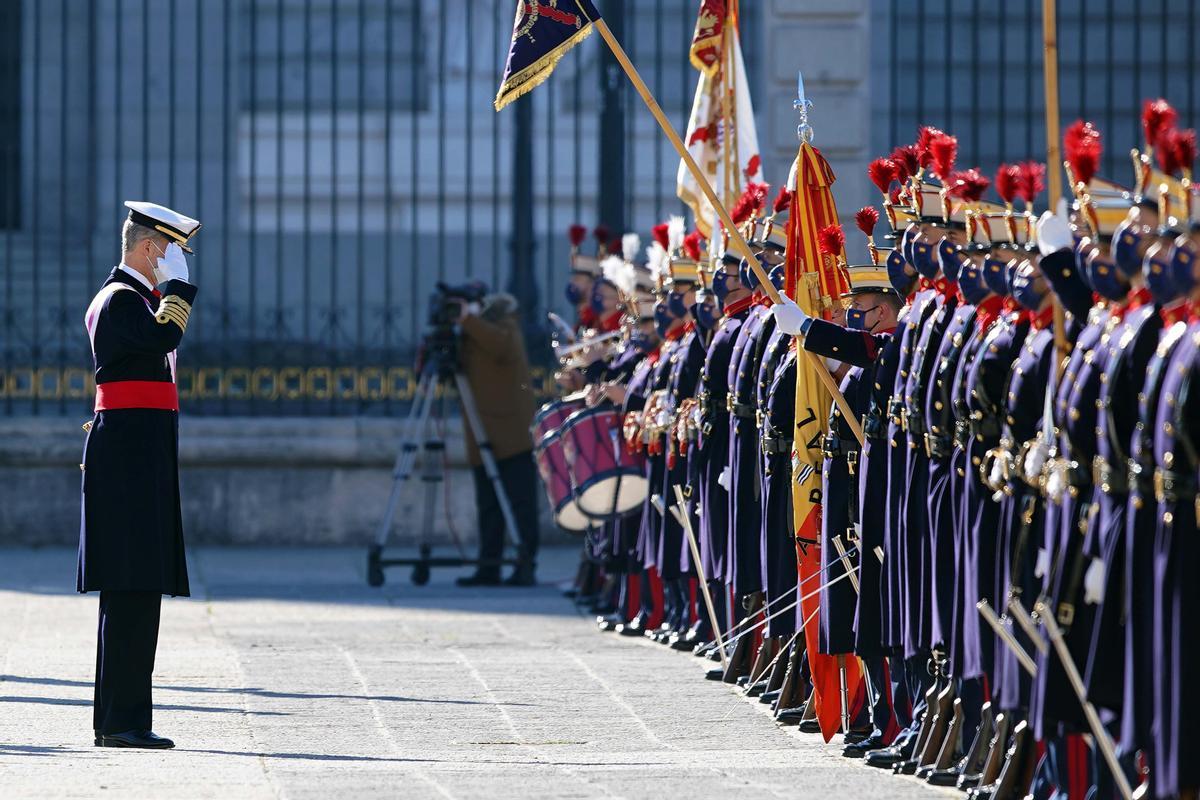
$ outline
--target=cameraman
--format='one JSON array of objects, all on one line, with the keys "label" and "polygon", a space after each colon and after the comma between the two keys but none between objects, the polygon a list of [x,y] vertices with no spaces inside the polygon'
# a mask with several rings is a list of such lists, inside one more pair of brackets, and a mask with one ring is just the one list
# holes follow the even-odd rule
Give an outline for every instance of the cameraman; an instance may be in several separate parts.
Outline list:
[{"label": "cameraman", "polygon": [[[531,423],[535,408],[529,366],[519,324],[517,300],[506,292],[485,295],[480,303],[462,302],[458,323],[460,334],[460,364],[476,402],[479,417],[495,458],[500,478],[514,515],[520,541],[519,564],[504,584],[514,586],[533,586],[536,582],[535,573],[539,534],[537,492],[538,478],[532,454]],[[466,428],[468,460],[472,466],[479,523],[479,555],[481,562],[474,575],[457,579],[460,586],[500,585],[500,561],[504,550],[506,526],[497,495],[484,469],[470,424]]]}]

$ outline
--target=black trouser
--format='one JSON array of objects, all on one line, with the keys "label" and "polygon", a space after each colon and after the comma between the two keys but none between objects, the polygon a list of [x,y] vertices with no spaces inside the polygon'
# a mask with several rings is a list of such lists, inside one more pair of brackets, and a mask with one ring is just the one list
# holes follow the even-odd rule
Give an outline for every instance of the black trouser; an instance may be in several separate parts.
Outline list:
[{"label": "black trouser", "polygon": [[[512,508],[520,541],[519,557],[531,567],[535,564],[539,541],[537,494],[538,478],[531,452],[527,452],[497,460],[497,468],[504,491]],[[479,556],[482,563],[479,572],[498,572],[506,537],[506,525],[500,504],[491,482],[482,466],[477,466],[473,471],[479,526]]]},{"label": "black trouser", "polygon": [[101,591],[99,601],[99,619],[93,726],[96,733],[111,734],[134,730],[152,730],[151,682],[155,659],[160,618],[161,594],[157,592],[117,591]]}]

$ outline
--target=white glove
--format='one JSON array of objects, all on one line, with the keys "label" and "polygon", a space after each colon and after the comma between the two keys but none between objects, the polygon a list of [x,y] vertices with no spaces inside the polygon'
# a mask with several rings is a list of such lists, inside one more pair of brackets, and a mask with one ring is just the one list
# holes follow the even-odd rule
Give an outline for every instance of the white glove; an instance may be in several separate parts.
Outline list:
[{"label": "white glove", "polygon": [[810,318],[791,298],[783,297],[782,302],[773,304],[770,310],[775,320],[777,327],[783,332],[794,336],[800,334],[802,325]]},{"label": "white glove", "polygon": [[719,485],[728,492],[731,491],[731,470],[729,466],[726,466],[720,474],[717,481]]},{"label": "white glove", "polygon": [[1104,562],[1098,558],[1093,558],[1090,565],[1085,574],[1084,583],[1085,592],[1084,599],[1087,604],[1095,605],[1103,601],[1105,593],[1105,581],[1106,571]]},{"label": "white glove", "polygon": [[157,267],[153,270],[156,281],[161,284],[171,280],[189,281],[189,271],[183,251],[177,244],[172,243],[167,246],[163,257],[156,259]]},{"label": "white glove", "polygon": [[1073,244],[1073,237],[1066,217],[1047,211],[1042,214],[1037,223],[1036,230],[1038,248],[1042,256],[1048,256],[1058,251],[1071,248]]},{"label": "white glove", "polygon": [[1023,466],[1025,479],[1031,484],[1035,484],[1038,478],[1042,473],[1049,456],[1049,448],[1039,437],[1039,441],[1027,451]]}]

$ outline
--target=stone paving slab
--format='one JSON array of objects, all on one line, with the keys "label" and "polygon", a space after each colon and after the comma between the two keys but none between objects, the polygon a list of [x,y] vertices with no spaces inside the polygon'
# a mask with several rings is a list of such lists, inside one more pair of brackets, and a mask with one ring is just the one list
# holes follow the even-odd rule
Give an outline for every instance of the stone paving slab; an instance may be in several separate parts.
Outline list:
[{"label": "stone paving slab", "polygon": [[[365,586],[365,554],[353,549],[201,549],[189,553],[195,598],[165,600],[155,682],[155,730],[177,740],[174,752],[94,749],[90,730],[96,598],[72,593],[75,552],[65,549],[0,549],[0,798],[315,798],[346,797],[465,798],[815,797],[894,798],[959,797],[840,758],[841,748],[775,725],[763,706],[701,676],[710,663],[650,643],[599,634],[549,582],[536,588],[459,590],[451,584],[455,571],[436,571],[429,586],[415,587],[397,570],[379,590]],[[575,550],[555,548],[542,557],[543,580],[563,579],[573,572]]]}]

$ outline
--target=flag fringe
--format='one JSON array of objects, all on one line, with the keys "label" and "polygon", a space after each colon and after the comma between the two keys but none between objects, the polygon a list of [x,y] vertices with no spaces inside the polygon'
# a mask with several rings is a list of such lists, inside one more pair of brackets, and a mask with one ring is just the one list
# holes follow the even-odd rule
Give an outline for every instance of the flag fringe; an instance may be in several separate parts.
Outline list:
[{"label": "flag fringe", "polygon": [[498,112],[511,103],[531,91],[545,81],[553,71],[562,57],[571,49],[590,35],[594,26],[594,22],[590,22],[576,33],[529,66],[508,78],[501,86],[494,101],[494,109]]}]

